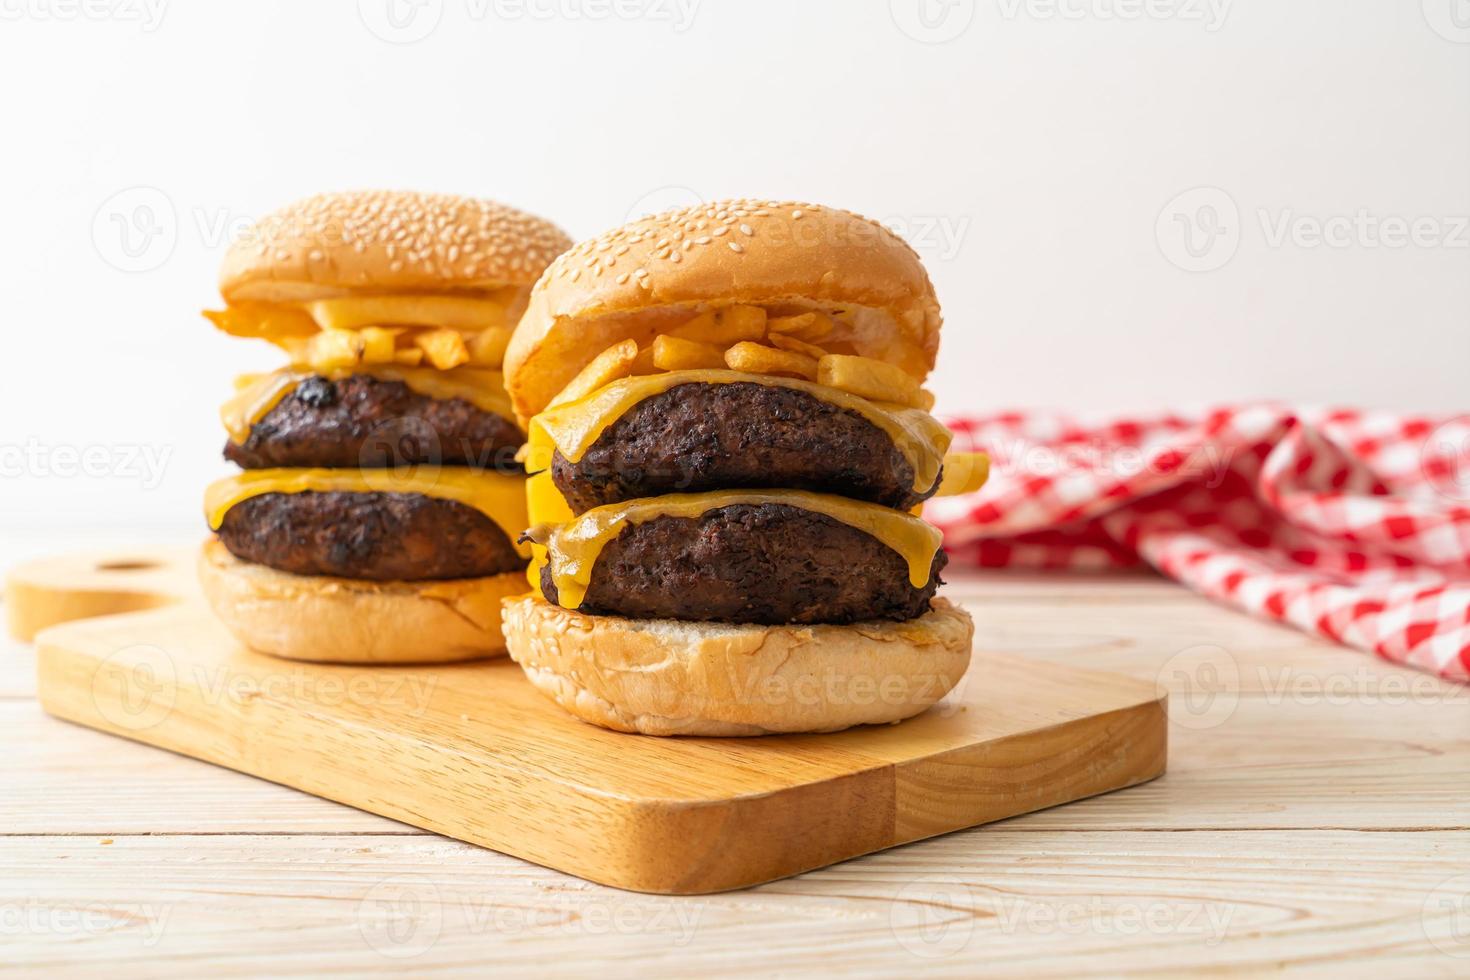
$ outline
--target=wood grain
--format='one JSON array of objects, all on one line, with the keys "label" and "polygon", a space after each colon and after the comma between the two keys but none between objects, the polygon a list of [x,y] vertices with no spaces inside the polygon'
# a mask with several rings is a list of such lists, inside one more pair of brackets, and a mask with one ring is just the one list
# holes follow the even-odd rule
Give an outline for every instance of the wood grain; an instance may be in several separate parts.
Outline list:
[{"label": "wood grain", "polygon": [[13,638],[27,642],[45,627],[84,618],[156,608],[198,595],[198,585],[193,569],[194,548],[140,549],[124,551],[95,551],[34,560],[12,569],[5,578],[5,605],[8,631]]},{"label": "wood grain", "polygon": [[646,738],[610,732],[575,721],[534,690],[509,660],[467,665],[377,669],[280,661],[240,648],[202,604],[187,602],[163,609],[90,619],[51,628],[37,638],[40,703],[55,716],[219,764],[397,820],[619,887],[666,894],[701,893],[752,885],[898,844],[1142,783],[1164,771],[1167,727],[1160,695],[1151,684],[994,655],[979,657],[957,691],[934,709],[905,723],[823,735],[750,739]]},{"label": "wood grain", "polygon": [[[1464,691],[1379,661],[1215,606],[1157,577],[951,575],[947,592],[974,612],[985,647],[1066,665],[1119,670],[1189,696],[1217,657],[1196,647],[1223,647],[1241,668],[1224,676],[1219,710],[1170,722],[1170,773],[1140,787],[888,850],[754,889],[693,898],[647,896],[609,889],[230,772],[55,720],[25,698],[32,670],[28,651],[0,644],[0,719],[12,747],[0,764],[0,908],[10,925],[0,937],[0,959],[18,973],[107,971],[110,976],[369,974],[457,975],[494,970],[496,976],[757,975],[1120,976],[1465,976],[1470,930],[1456,942],[1445,899],[1469,899],[1455,876],[1470,866],[1463,773],[1470,771],[1470,718]],[[168,919],[155,942],[146,931],[162,909]],[[1218,942],[1209,915],[1227,925]]]},{"label": "wood grain", "polygon": [[[1347,827],[1379,831],[1470,828],[1470,792],[1464,791],[1464,774],[1470,766],[1470,711],[1457,699],[1414,705],[1388,705],[1369,699],[1347,704],[1273,704],[1262,699],[1244,700],[1220,726],[1202,732],[1171,725],[1169,771],[1159,779],[1132,789],[1032,814],[1021,824],[1051,830],[1188,830],[1202,828],[1260,830]],[[234,833],[248,831],[324,833],[417,832],[412,828],[281,787],[50,718],[31,702],[0,706],[0,729],[13,734],[4,811],[6,829],[28,834]]]},{"label": "wood grain", "polygon": [[[694,897],[646,896],[586,885],[482,849],[429,837],[209,837],[89,839],[25,838],[9,840],[0,863],[0,901],[58,919],[17,953],[10,965],[35,972],[83,966],[175,976],[293,975],[319,971],[459,975],[471,964],[493,966],[497,975],[607,976],[649,969],[685,976],[830,975],[845,966],[872,975],[1079,977],[1231,971],[1254,975],[1286,968],[1329,976],[1360,975],[1370,962],[1375,976],[1463,976],[1465,963],[1430,943],[1447,925],[1432,897],[1457,868],[1470,867],[1470,836],[1458,833],[1421,833],[1407,843],[1390,835],[1343,832],[1076,833],[982,828],[884,852],[746,891]],[[86,926],[60,917],[73,907],[97,910]]]}]

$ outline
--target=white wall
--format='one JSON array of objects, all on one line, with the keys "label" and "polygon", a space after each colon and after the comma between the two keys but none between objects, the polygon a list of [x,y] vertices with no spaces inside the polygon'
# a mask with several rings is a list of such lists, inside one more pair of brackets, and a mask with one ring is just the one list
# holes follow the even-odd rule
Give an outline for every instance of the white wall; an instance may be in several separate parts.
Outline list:
[{"label": "white wall", "polygon": [[[0,174],[0,273],[5,317],[0,422],[0,562],[60,544],[64,532],[198,534],[200,486],[223,467],[215,411],[234,373],[274,364],[269,348],[216,335],[195,312],[213,301],[214,273],[232,229],[286,200],[323,189],[386,186],[452,190],[498,197],[556,219],[577,237],[603,230],[636,211],[697,196],[765,195],[831,202],[886,219],[908,233],[929,261],[949,322],[936,385],[944,411],[1033,405],[1109,411],[1266,397],[1441,410],[1465,409],[1470,326],[1470,14],[1464,0],[1100,0],[347,0],[332,3],[109,0],[0,0]],[[125,254],[117,221],[161,231]],[[1326,223],[1337,244],[1312,243],[1312,227]],[[1418,242],[1390,246],[1415,219]],[[1192,221],[1196,257],[1179,237]]]}]

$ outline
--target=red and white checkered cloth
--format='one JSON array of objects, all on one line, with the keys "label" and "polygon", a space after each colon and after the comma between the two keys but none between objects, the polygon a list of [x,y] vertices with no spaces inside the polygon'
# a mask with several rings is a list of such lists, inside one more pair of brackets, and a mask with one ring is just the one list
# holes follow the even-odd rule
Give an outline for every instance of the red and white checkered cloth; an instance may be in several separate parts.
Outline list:
[{"label": "red and white checkered cloth", "polygon": [[1470,681],[1470,416],[1439,418],[1350,410],[1297,410],[1266,404],[1223,408],[1196,416],[1164,415],[1093,424],[1054,414],[1024,413],[949,419],[956,450],[984,450],[992,456],[992,481],[977,494],[929,501],[924,516],[943,530],[952,562],[989,567],[1095,570],[1147,563],[1208,597],[1457,681]]}]

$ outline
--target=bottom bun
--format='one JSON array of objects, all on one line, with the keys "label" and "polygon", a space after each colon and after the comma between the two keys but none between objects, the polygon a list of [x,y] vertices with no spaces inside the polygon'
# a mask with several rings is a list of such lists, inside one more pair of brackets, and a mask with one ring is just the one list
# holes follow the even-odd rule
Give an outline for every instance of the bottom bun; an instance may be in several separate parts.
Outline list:
[{"label": "bottom bun", "polygon": [[974,626],[968,614],[943,599],[934,599],[929,613],[905,622],[874,621],[847,625],[743,625],[587,615],[529,595],[504,602],[504,625],[509,653],[536,687],[578,718],[612,730],[657,735],[743,736],[782,733],[835,731],[856,725],[896,722],[924,711],[955,686],[968,667]]},{"label": "bottom bun", "polygon": [[496,656],[506,651],[501,629],[500,603],[507,597],[527,592],[526,574],[521,570],[482,578],[418,582],[382,582],[290,574],[235,558],[216,538],[204,544],[198,564],[200,583],[215,613],[240,642],[253,649],[289,659],[322,662],[386,664],[459,661]]}]

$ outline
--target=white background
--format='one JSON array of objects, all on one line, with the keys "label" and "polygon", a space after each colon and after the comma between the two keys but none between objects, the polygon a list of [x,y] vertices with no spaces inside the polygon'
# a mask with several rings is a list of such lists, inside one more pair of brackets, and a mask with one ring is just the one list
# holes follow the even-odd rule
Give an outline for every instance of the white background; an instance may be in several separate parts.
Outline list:
[{"label": "white background", "polygon": [[236,373],[275,365],[270,348],[217,335],[196,313],[214,301],[213,276],[231,234],[280,203],[321,190],[383,186],[456,191],[502,199],[557,220],[577,238],[596,233],[638,212],[703,197],[754,195],[822,201],[883,218],[917,244],[935,279],[948,320],[936,384],[942,412],[1034,406],[1105,412],[1264,398],[1445,411],[1465,410],[1470,332],[1470,5],[1464,0],[484,0],[251,0],[0,0],[4,349],[0,405],[0,564],[90,537],[98,541],[200,535],[200,488],[224,467],[216,411]]}]

